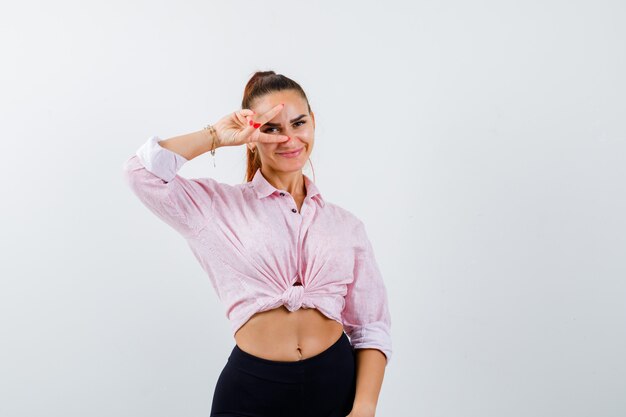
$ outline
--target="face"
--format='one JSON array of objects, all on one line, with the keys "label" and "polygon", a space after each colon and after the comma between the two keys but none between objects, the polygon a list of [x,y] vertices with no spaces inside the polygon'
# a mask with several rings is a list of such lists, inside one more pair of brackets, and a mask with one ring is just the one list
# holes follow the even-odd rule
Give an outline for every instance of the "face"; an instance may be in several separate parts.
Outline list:
[{"label": "face", "polygon": [[[250,108],[258,114],[262,114],[268,111],[280,103],[285,103],[284,108],[272,119],[260,127],[260,131],[267,134],[287,135],[291,139],[278,143],[253,142],[248,144],[251,149],[255,147],[264,169],[268,168],[273,171],[282,171],[287,172],[301,170],[313,150],[315,125],[313,113],[309,114],[306,100],[293,90],[283,90],[276,92],[270,93],[256,100]],[[282,155],[286,152],[298,150],[302,149],[297,156]]]}]

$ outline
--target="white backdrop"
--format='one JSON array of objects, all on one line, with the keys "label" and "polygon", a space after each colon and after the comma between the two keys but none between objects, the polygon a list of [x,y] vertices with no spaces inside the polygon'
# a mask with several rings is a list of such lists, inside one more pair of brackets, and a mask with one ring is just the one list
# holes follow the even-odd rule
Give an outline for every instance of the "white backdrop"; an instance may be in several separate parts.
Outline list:
[{"label": "white backdrop", "polygon": [[[7,2],[0,5],[2,169],[0,293],[0,416],[124,417],[208,416],[215,382],[234,344],[221,304],[184,240],[142,206],[122,181],[122,164],[152,133],[165,138],[194,131],[239,108],[245,84],[254,71],[272,69],[301,83],[316,114],[315,179],[325,198],[354,212],[367,226],[389,292],[395,357],[385,375],[376,416],[481,417],[626,416],[626,196],[626,24],[626,4],[621,1],[491,1],[159,2],[126,0],[101,2]],[[208,152],[182,168],[183,177],[210,176],[231,184],[244,181],[244,147],[218,149],[215,168]]]}]

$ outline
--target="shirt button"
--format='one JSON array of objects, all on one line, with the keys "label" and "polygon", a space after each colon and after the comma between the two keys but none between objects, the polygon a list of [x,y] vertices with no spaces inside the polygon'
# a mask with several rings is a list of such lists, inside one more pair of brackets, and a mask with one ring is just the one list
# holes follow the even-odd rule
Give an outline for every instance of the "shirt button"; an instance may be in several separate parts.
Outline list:
[{"label": "shirt button", "polygon": [[286,195],[282,192],[280,192],[280,195],[282,196]]},{"label": "shirt button", "polygon": [[295,213],[298,211],[294,208],[293,207],[291,211]]}]

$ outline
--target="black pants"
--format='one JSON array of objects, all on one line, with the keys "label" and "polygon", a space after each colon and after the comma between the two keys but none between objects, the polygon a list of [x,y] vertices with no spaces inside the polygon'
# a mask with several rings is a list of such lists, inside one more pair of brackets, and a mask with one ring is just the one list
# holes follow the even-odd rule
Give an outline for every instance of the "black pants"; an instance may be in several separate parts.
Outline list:
[{"label": "black pants", "polygon": [[340,338],[331,346],[324,351],[312,357],[297,361],[274,361],[252,355],[242,350],[235,344],[226,364],[218,378],[212,402],[210,417],[346,417],[351,410],[354,399],[356,385],[355,362],[355,351],[344,331]]}]

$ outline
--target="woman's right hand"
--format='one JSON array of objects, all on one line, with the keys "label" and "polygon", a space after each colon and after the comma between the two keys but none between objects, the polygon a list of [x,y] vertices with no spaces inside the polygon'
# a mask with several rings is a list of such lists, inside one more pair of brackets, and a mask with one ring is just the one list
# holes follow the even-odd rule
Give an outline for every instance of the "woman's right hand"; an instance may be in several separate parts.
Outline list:
[{"label": "woman's right hand", "polygon": [[217,146],[235,146],[253,142],[274,143],[283,142],[289,139],[289,136],[263,133],[259,128],[270,120],[284,108],[284,104],[279,104],[268,111],[260,115],[258,115],[250,109],[242,109],[225,116],[213,125],[217,134],[218,142]]}]

